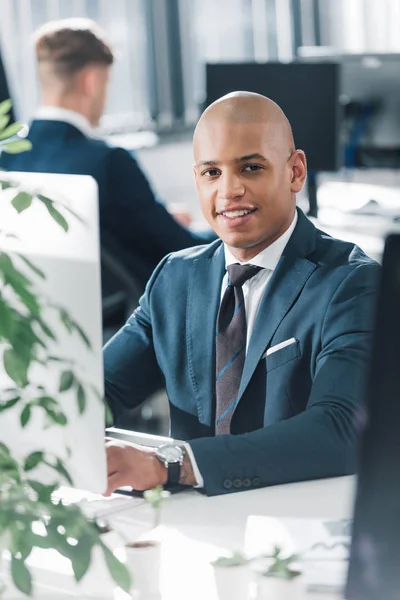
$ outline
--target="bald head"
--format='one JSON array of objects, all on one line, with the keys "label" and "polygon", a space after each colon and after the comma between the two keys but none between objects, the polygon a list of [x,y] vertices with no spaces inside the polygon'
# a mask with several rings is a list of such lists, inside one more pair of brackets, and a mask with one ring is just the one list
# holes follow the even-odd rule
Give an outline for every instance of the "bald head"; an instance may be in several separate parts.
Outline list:
[{"label": "bald head", "polygon": [[233,124],[254,124],[267,128],[270,142],[276,150],[281,149],[285,154],[293,152],[295,148],[291,125],[281,108],[272,100],[260,94],[243,91],[237,91],[224,96],[213,103],[204,111],[199,120],[194,133],[194,147],[196,153],[196,143],[205,131],[215,127],[217,123],[225,122]]},{"label": "bald head", "polygon": [[306,175],[306,161],[304,152],[295,149],[291,127],[284,113],[276,103],[262,95],[246,92],[236,92],[220,98],[206,109],[198,122],[194,136],[194,172],[196,185],[204,216],[235,257],[242,262],[248,261],[279,238],[293,222],[296,208],[296,193],[302,189]]}]

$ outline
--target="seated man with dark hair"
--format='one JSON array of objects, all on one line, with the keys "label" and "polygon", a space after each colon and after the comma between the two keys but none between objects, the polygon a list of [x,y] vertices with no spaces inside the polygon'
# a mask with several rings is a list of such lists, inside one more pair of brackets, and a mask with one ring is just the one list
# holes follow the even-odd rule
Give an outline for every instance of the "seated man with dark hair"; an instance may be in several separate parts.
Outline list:
[{"label": "seated man with dark hair", "polygon": [[215,102],[202,114],[194,135],[195,181],[204,216],[221,239],[203,248],[187,249],[167,256],[156,269],[137,310],[104,349],[106,395],[115,413],[119,402],[128,407],[138,406],[149,393],[165,383],[169,399],[172,437],[188,442],[180,446],[168,445],[155,450],[114,441],[107,442],[109,484],[107,494],[124,485],[143,490],[168,482],[202,487],[209,496],[271,485],[353,473],[356,465],[357,425],[372,340],[372,316],[380,267],[354,244],[336,239],[317,229],[296,206],[296,195],[302,188],[307,174],[305,153],[295,148],[290,124],[280,108],[264,96],[239,91]]},{"label": "seated man with dark hair", "polygon": [[73,19],[49,23],[37,31],[35,38],[36,55],[42,94],[42,105],[38,110],[31,124],[28,137],[32,143],[32,151],[14,155],[3,154],[0,159],[0,168],[18,171],[91,175],[96,179],[99,189],[101,244],[144,286],[156,265],[169,252],[209,242],[216,238],[212,233],[196,234],[180,224],[155,197],[149,183],[133,155],[124,149],[110,146],[104,141],[95,138],[94,133],[104,109],[111,66],[114,60],[113,53],[102,32],[93,21],[82,19]]}]

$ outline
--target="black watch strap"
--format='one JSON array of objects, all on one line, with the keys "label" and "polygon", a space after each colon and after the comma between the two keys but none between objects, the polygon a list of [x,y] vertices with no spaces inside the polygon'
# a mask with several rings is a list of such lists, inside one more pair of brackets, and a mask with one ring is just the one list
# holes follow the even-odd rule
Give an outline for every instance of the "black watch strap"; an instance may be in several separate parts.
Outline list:
[{"label": "black watch strap", "polygon": [[180,477],[181,467],[181,463],[179,461],[172,463],[168,463],[168,468],[167,466],[168,473],[167,485],[175,485],[179,483]]}]

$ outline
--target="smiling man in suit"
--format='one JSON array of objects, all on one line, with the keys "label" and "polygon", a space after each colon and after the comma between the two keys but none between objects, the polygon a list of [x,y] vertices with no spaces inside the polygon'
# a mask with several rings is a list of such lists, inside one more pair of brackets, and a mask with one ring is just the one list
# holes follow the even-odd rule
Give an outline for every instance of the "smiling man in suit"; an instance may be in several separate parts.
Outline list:
[{"label": "smiling man in suit", "polygon": [[194,135],[195,179],[203,213],[221,240],[206,246],[174,253],[164,259],[155,270],[138,309],[105,349],[106,394],[112,407],[116,401],[136,407],[150,392],[165,383],[170,403],[172,437],[188,441],[180,447],[167,446],[156,451],[117,442],[107,442],[109,482],[107,493],[125,484],[140,490],[175,482],[200,487],[209,495],[219,494],[290,482],[353,473],[355,468],[357,434],[356,425],[371,342],[372,316],[380,267],[353,244],[335,239],[315,228],[296,206],[296,194],[302,189],[306,176],[305,153],[295,149],[291,127],[279,106],[263,96],[240,91],[219,99],[202,114]]}]

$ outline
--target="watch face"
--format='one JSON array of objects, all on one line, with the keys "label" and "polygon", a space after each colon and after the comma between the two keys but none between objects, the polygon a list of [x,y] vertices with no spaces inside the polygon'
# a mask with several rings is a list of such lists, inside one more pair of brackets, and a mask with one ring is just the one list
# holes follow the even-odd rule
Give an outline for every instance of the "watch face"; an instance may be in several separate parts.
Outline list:
[{"label": "watch face", "polygon": [[172,463],[180,461],[183,453],[181,448],[177,446],[171,445],[165,445],[160,447],[159,447],[157,452],[159,456],[167,462]]}]

